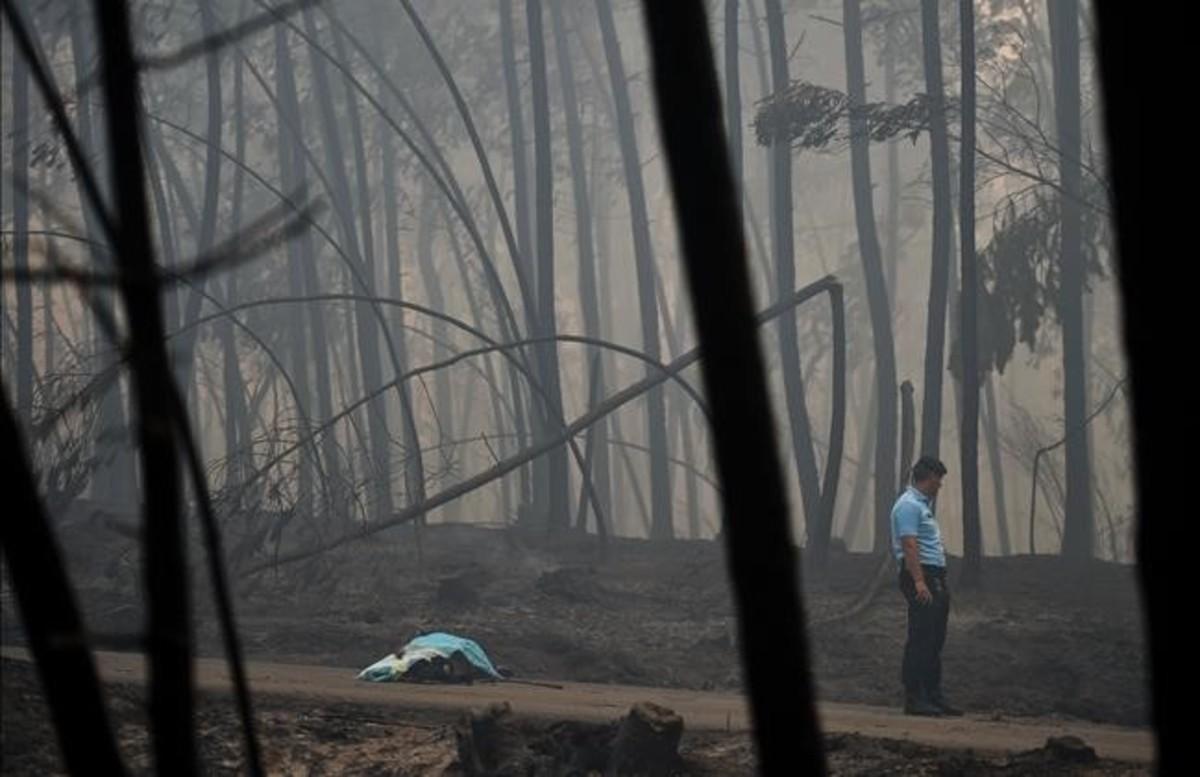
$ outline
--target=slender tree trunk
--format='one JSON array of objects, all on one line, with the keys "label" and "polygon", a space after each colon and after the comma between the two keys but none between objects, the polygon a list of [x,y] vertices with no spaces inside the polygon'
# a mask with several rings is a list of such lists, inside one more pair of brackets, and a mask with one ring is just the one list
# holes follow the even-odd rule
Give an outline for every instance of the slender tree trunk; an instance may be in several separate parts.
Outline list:
[{"label": "slender tree trunk", "polygon": [[[769,54],[762,38],[760,18],[756,10],[755,0],[747,0],[747,7],[755,55],[755,60],[760,90],[760,99],[764,99],[772,93],[768,70]],[[742,199],[754,230],[754,238],[764,266],[762,282],[765,290],[764,299],[777,299],[788,290],[775,289],[775,275],[770,269],[771,262],[762,245],[761,230],[754,216],[754,211],[748,191],[744,191]],[[776,185],[775,180],[776,170],[773,160],[774,149],[768,147],[764,149],[761,158],[766,177],[768,197],[772,196]]]},{"label": "slender tree trunk", "polygon": [[[403,283],[403,265],[400,244],[399,208],[396,187],[396,163],[392,145],[391,131],[381,120],[379,128],[385,235],[384,248],[386,252],[385,265],[389,272],[389,295],[396,300],[404,300]],[[404,473],[405,497],[408,504],[415,504],[425,500],[424,468],[421,453],[420,441],[409,389],[406,383],[401,389],[399,408],[402,417],[406,455]],[[396,308],[393,323],[398,360],[406,369],[409,361],[402,308]],[[428,229],[423,223],[421,229]]]},{"label": "slender tree trunk", "polygon": [[[232,323],[225,319],[217,329],[223,357],[222,367],[225,407],[225,454],[227,471],[226,483],[241,481],[245,462],[243,449],[250,441],[244,389],[245,382],[241,373]],[[240,230],[244,192],[244,172],[241,165],[245,158],[246,134],[244,111],[243,67],[239,58],[234,64],[234,98],[236,129],[235,156],[239,164],[234,171],[234,185],[230,231],[235,234]],[[225,306],[230,306],[238,303],[237,272],[229,271],[225,278]]]},{"label": "slender tree trunk", "polygon": [[940,454],[946,315],[952,229],[949,145],[947,136],[938,15],[938,0],[921,0],[922,35],[926,92],[930,101],[930,146],[933,205],[931,276],[927,319],[920,452],[936,457]]},{"label": "slender tree trunk", "polygon": [[725,0],[724,9],[724,55],[725,77],[725,104],[726,130],[729,142],[731,166],[735,184],[740,192],[744,190],[741,89],[740,78],[739,21],[739,0]]},{"label": "slender tree trunk", "polygon": [[[164,185],[162,172],[165,168],[160,157],[164,156],[159,139],[159,134],[150,129],[153,138],[147,149],[148,184],[154,203],[159,239],[163,251],[162,261],[166,267],[175,267],[179,261],[180,251],[174,213],[170,206],[172,194],[167,191]],[[170,331],[180,326],[177,289],[164,289],[163,298],[165,323]]]},{"label": "slender tree trunk", "polygon": [[[223,116],[220,53],[219,47],[209,47],[205,56],[206,78],[207,116],[203,201],[196,243],[197,253],[202,256],[207,255],[215,242],[222,162],[221,147]],[[189,328],[176,345],[178,355],[174,362],[178,385],[187,386],[195,377],[193,356],[199,332],[199,328]],[[180,322],[183,327],[199,318],[206,284],[204,277],[193,281]],[[217,27],[210,3],[199,3],[201,30],[204,35],[213,36]],[[196,412],[199,405],[199,391],[191,411]]]},{"label": "slender tree trunk", "polygon": [[979,365],[977,320],[979,279],[975,246],[975,55],[974,0],[960,0],[962,47],[962,134],[960,158],[960,185],[961,295],[960,345],[962,356],[962,416],[960,432],[960,460],[962,482],[964,541],[964,562],[961,583],[964,587],[976,587],[980,584],[982,548],[979,493],[978,451],[980,369]]},{"label": "slender tree trunk", "polygon": [[914,389],[911,382],[906,380],[901,385],[901,431],[900,454],[900,467],[896,491],[899,493],[904,491],[909,480],[914,459],[915,425]]},{"label": "slender tree trunk", "polygon": [[[611,274],[612,266],[609,189],[605,185],[605,176],[600,173],[603,158],[599,127],[592,125],[592,166],[596,173],[591,180],[593,189],[591,198],[595,212],[597,265],[597,298],[599,305],[599,322],[602,338],[614,340],[614,299]],[[610,467],[612,498],[608,513],[611,517],[611,532],[614,536],[618,533],[620,517],[626,514],[623,503],[626,492],[622,468],[613,463]],[[614,440],[623,437],[618,414],[614,414],[598,421],[605,426],[605,434]],[[606,375],[613,376],[614,383],[619,379],[615,362],[609,353],[601,354],[601,362]]]},{"label": "slender tree trunk", "polygon": [[[789,417],[792,447],[806,524],[811,529],[819,523],[820,507],[820,482],[811,436],[811,425],[800,362],[796,319],[794,308],[779,317],[778,333],[787,412]],[[771,154],[774,176],[771,197],[771,216],[776,275],[776,290],[779,295],[789,295],[796,287],[794,252],[791,143],[780,141],[771,145]],[[765,0],[766,17],[769,37],[773,87],[776,92],[784,90],[790,83],[783,16],[779,0]],[[814,546],[810,549],[814,564],[818,566],[824,564],[826,548]]]},{"label": "slender tree trunk", "polygon": [[[524,264],[523,268],[530,283],[535,283],[530,234],[531,225],[528,171],[525,152],[524,117],[520,95],[520,79],[517,71],[513,22],[513,0],[499,0],[500,30],[503,68],[509,119],[509,129],[514,179],[514,215],[516,226],[518,251]],[[539,481],[536,489],[543,490],[545,483],[540,464],[535,466],[523,468],[521,472],[521,487],[522,501],[527,510],[536,500],[534,478]],[[531,422],[536,421],[538,410],[531,401],[530,408]],[[518,448],[527,445],[525,438],[517,438]]]},{"label": "slender tree trunk", "polygon": [[[627,83],[610,0],[602,0],[596,5],[607,60],[618,123],[621,153],[631,216],[643,345],[646,355],[657,361],[661,355],[658,313],[654,283],[654,260],[639,156]],[[667,457],[665,402],[662,387],[656,387],[647,394],[647,425],[650,453],[652,539],[666,539],[674,536],[670,479]],[[653,368],[647,367],[648,374]]]},{"label": "slender tree trunk", "polygon": [[[602,338],[596,275],[596,261],[593,237],[593,219],[584,154],[582,130],[574,74],[573,62],[563,18],[561,3],[551,1],[550,6],[567,132],[567,141],[574,199],[580,302],[585,334],[590,337]],[[611,490],[607,433],[607,424],[598,424],[589,430],[590,472],[605,516],[611,515]],[[603,397],[605,393],[604,358],[598,358],[594,363],[594,374],[589,379],[595,386],[596,396]]]},{"label": "slender tree trunk", "polygon": [[1082,215],[1080,206],[1081,176],[1081,122],[1079,8],[1077,0],[1067,0],[1049,5],[1054,71],[1055,111],[1059,159],[1061,230],[1061,278],[1059,308],[1063,333],[1064,423],[1066,434],[1066,515],[1062,553],[1072,563],[1078,565],[1092,558],[1095,534],[1089,462],[1089,436],[1085,420],[1087,412],[1087,380],[1083,328],[1084,263],[1082,249]]},{"label": "slender tree trunk", "polygon": [[[699,446],[695,445],[688,401],[676,402],[676,410],[680,424],[681,436],[680,443],[688,467],[684,472],[689,538],[698,539],[701,531],[700,520],[699,486],[695,472]],[[687,305],[685,284],[679,283],[677,287],[677,310],[681,318]],[[672,346],[672,356],[676,356],[682,351],[678,342]],[[740,185],[739,181],[735,177],[735,186]]]},{"label": "slender tree trunk", "polygon": [[[590,361],[587,404],[588,409],[594,408],[600,401],[599,386],[599,380],[601,376],[600,353],[595,353]],[[574,529],[581,534],[587,534],[587,503],[585,489],[581,487],[576,514]],[[590,474],[595,453],[596,437],[594,428],[590,428],[585,435],[584,462],[584,472]],[[602,537],[607,536],[605,524],[598,514],[596,518],[597,534]]]},{"label": "slender tree trunk", "polygon": [[992,476],[998,538],[1001,555],[1008,556],[1012,553],[1010,533],[1006,504],[1006,498],[1003,465],[998,432],[999,422],[996,405],[994,385],[995,377],[990,374],[984,382],[985,407],[984,426],[988,448],[988,455]]},{"label": "slender tree trunk", "polygon": [[[527,0],[526,4],[532,79],[531,88],[533,107],[535,159],[535,220],[537,241],[535,283],[537,291],[538,321],[541,327],[540,337],[553,337],[556,333],[554,246],[553,235],[553,177],[544,38],[540,0]],[[546,460],[547,489],[546,524],[548,529],[555,531],[569,529],[571,518],[568,485],[568,471],[565,445],[552,450]],[[548,405],[540,405],[543,435],[554,434],[555,420],[563,418],[557,343],[550,341],[539,346],[537,358],[542,386],[547,395]]]},{"label": "slender tree trunk", "polygon": [[[889,310],[895,312],[901,244],[899,233],[899,211],[901,183],[899,166],[898,139],[894,138],[886,142],[887,179],[886,228],[885,285],[888,291]],[[884,80],[885,102],[891,105],[897,104],[896,63],[896,47],[895,17],[891,15],[885,23],[884,64]]]},{"label": "slender tree trunk", "polygon": [[889,306],[876,227],[872,194],[868,139],[864,119],[853,111],[866,103],[863,56],[860,0],[845,0],[843,26],[847,67],[847,92],[851,108],[851,160],[856,223],[862,259],[872,326],[878,400],[878,420],[875,453],[874,548],[881,553],[889,541],[889,517],[894,498],[897,433],[897,387],[895,353]]},{"label": "slender tree trunk", "polygon": [[534,218],[531,212],[524,126],[524,115],[520,93],[520,78],[517,70],[515,37],[513,23],[513,0],[499,0],[500,28],[503,69],[509,118],[509,134],[512,152],[514,180],[514,194],[517,242],[520,253],[527,263],[526,271],[530,280],[534,280],[537,265],[532,261],[531,228]]},{"label": "slender tree trunk", "polygon": [[[763,299],[771,299],[775,297],[771,289],[770,257],[765,246],[761,226],[753,208],[749,193],[745,186],[742,101],[741,97],[740,54],[738,30],[738,0],[727,0],[725,8],[725,24],[726,124],[730,145],[732,171],[741,195],[739,202],[744,208],[744,216],[753,241],[754,251],[762,266],[762,281],[766,290]],[[758,21],[751,4],[751,23],[755,26],[754,35],[755,44],[759,55],[764,60],[760,35],[757,29]],[[760,60],[759,65],[763,73],[763,93],[769,92],[765,74],[765,62]],[[769,169],[771,150],[766,148],[763,154]],[[773,179],[768,177],[768,186],[773,185]]]}]

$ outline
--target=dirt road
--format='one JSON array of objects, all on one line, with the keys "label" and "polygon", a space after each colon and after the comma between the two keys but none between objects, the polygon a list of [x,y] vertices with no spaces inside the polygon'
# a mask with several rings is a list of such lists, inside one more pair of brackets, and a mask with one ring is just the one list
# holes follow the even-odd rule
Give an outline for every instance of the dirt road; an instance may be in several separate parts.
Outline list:
[{"label": "dirt road", "polygon": [[[561,689],[508,683],[448,686],[396,683],[376,684],[356,680],[357,669],[260,662],[247,663],[248,675],[254,692],[331,703],[361,703],[394,707],[398,710],[453,713],[493,702],[508,701],[516,714],[532,718],[605,722],[621,717],[635,701],[652,701],[679,712],[689,730],[743,731],[750,725],[745,698],[736,694],[634,686],[563,683]],[[912,741],[936,747],[994,752],[1019,752],[1041,747],[1048,737],[1074,735],[1088,742],[1102,758],[1146,764],[1153,759],[1153,741],[1148,730],[1044,719],[999,720],[973,715],[958,719],[925,719],[904,716],[896,709],[824,702],[819,709],[824,730],[829,733],[856,733],[871,737]],[[144,660],[139,654],[99,652],[96,656],[102,677],[110,682],[139,683],[144,682]],[[231,685],[222,659],[197,659],[197,680],[201,690],[226,691]],[[5,657],[28,660],[27,651],[7,646],[0,651]]]}]

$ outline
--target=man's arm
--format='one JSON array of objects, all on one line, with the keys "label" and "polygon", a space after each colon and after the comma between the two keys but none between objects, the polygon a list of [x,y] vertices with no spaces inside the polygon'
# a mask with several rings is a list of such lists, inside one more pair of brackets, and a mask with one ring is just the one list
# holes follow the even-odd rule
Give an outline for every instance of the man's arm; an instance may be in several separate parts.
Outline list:
[{"label": "man's arm", "polygon": [[914,581],[916,590],[916,596],[919,602],[926,604],[932,600],[932,596],[924,580],[923,571],[919,559],[919,554],[916,536],[901,536],[901,543],[904,557],[905,567]]}]

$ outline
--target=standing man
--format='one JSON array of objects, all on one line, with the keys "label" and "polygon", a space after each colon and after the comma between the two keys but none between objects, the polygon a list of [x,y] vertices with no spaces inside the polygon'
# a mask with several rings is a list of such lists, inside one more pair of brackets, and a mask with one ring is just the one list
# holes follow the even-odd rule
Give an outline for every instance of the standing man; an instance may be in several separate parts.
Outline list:
[{"label": "standing man", "polygon": [[905,692],[905,714],[928,716],[958,716],[963,714],[945,702],[941,688],[941,653],[945,640],[950,604],[950,596],[946,580],[946,558],[939,527],[933,512],[933,501],[937,495],[947,470],[942,462],[930,456],[922,456],[913,467],[911,485],[900,495],[891,512],[892,549],[899,566],[899,587],[907,602],[907,639],[904,652],[902,675]]}]

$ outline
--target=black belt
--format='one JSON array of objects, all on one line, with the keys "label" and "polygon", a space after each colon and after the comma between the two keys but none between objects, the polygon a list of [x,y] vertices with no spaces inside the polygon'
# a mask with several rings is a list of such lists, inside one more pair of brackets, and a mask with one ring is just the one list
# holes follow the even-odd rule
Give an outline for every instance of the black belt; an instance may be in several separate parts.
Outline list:
[{"label": "black belt", "polygon": [[[946,567],[923,564],[920,565],[925,574],[934,577],[945,577],[947,572]],[[899,571],[902,573],[907,572],[907,566],[902,559],[899,563]]]}]

